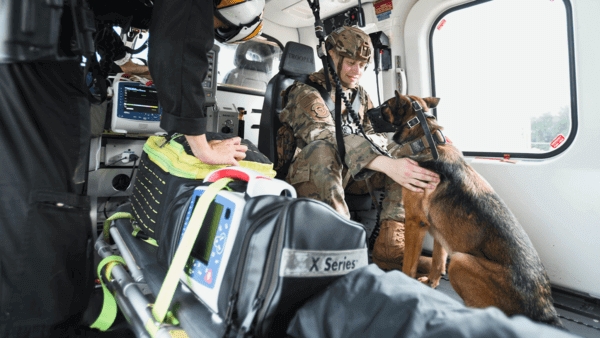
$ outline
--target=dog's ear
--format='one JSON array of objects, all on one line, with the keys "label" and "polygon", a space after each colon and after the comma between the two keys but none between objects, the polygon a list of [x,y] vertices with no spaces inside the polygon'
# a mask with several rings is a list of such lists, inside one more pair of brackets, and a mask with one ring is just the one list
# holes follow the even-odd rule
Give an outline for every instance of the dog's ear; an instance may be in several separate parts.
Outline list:
[{"label": "dog's ear", "polygon": [[400,100],[399,105],[402,108],[404,108],[406,104],[405,100],[402,99],[404,96],[396,90],[395,91],[395,96],[396,100]]},{"label": "dog's ear", "polygon": [[435,97],[428,97],[423,99],[426,103],[428,107],[429,108],[433,108],[437,107],[438,103],[439,103],[440,99]]}]

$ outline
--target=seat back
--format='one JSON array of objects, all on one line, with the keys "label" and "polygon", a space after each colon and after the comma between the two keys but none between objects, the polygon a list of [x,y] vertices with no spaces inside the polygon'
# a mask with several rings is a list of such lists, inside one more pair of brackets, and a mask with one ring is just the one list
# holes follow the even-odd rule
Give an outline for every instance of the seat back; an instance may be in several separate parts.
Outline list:
[{"label": "seat back", "polygon": [[265,93],[263,106],[260,123],[258,149],[269,158],[275,165],[278,161],[276,143],[277,132],[282,125],[279,119],[279,115],[284,107],[282,107],[282,101],[281,92],[291,85],[297,79],[308,74],[315,72],[314,50],[311,47],[301,44],[293,42],[288,42],[284,49],[279,67],[279,71],[269,82]]}]

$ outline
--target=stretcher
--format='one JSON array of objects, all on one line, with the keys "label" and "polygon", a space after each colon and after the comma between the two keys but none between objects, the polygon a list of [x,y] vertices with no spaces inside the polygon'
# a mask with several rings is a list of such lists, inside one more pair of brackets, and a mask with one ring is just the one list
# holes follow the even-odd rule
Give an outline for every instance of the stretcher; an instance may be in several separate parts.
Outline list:
[{"label": "stretcher", "polygon": [[[289,337],[350,337],[359,332],[365,337],[411,337],[420,336],[439,337],[443,336],[464,337],[576,337],[570,333],[544,325],[535,323],[522,316],[508,318],[496,308],[480,309],[469,309],[439,292],[432,290],[405,276],[400,271],[384,272],[373,264],[339,279],[324,293],[312,299],[300,309],[290,324],[288,330]],[[96,251],[104,258],[117,254],[124,258],[127,267],[119,264],[112,268],[112,280],[106,284],[109,290],[114,293],[119,309],[127,319],[136,337],[223,337],[221,325],[206,307],[188,290],[179,285],[173,298],[173,303],[178,303],[177,324],[159,323],[154,320],[149,305],[154,302],[168,271],[156,261],[156,247],[141,241],[129,234],[129,219],[118,219],[112,222],[110,233],[116,244],[110,246],[100,237],[96,243]],[[152,335],[148,329],[148,320],[161,328]],[[130,206],[121,206],[118,212],[129,212]]]},{"label": "stretcher", "polygon": [[362,225],[342,217],[329,206],[313,199],[296,199],[295,190],[286,182],[266,177],[248,168],[222,168],[207,175],[203,184],[186,193],[186,201],[179,210],[174,222],[161,228],[161,240],[139,237],[138,224],[131,212],[132,205],[121,206],[105,223],[102,237],[97,240],[95,247],[102,260],[97,269],[103,284],[105,303],[99,319],[92,327],[107,331],[115,317],[115,310],[107,305],[114,293],[118,305],[139,337],[193,336],[197,337],[250,336],[279,337],[285,333],[286,325],[303,303],[337,279],[368,264],[366,233]]},{"label": "stretcher", "polygon": [[[218,311],[217,301],[221,284],[232,248],[237,245],[236,238],[246,200],[259,196],[288,196],[281,198],[288,200],[295,197],[295,191],[289,184],[262,176],[259,172],[244,168],[230,169],[224,168],[213,172],[204,179],[206,185],[197,187],[189,198],[189,207],[182,223],[183,229],[167,228],[179,233],[173,237],[175,244],[168,264],[160,258],[157,241],[137,238],[138,229],[130,204],[122,205],[104,224],[103,235],[95,242],[95,248],[102,260],[97,269],[102,281],[105,300],[102,312],[98,320],[91,326],[106,331],[114,319],[117,310],[111,306],[113,294],[119,308],[130,324],[137,337],[215,337],[224,335],[223,314],[214,316]],[[234,178],[247,182],[244,193],[233,191],[220,191],[228,187]],[[197,245],[204,246],[198,249],[207,254],[202,264],[190,256]],[[176,309],[177,317],[169,310]],[[196,269],[197,265],[206,270]],[[112,238],[114,245],[109,244]]]},{"label": "stretcher", "polygon": [[[262,257],[268,263],[273,251],[281,254],[271,270],[265,268],[254,282],[243,284],[242,289],[268,285],[267,289],[278,288],[282,292],[265,299],[283,304],[275,310],[291,312],[283,320],[276,314],[269,317],[252,304],[249,316],[243,313],[234,330],[227,322],[222,306],[211,305],[203,293],[211,293],[209,289],[195,290],[181,268],[176,272],[175,284],[169,276],[174,263],[169,267],[159,260],[157,243],[136,238],[130,204],[123,205],[106,221],[103,235],[95,242],[95,248],[102,260],[98,268],[104,288],[105,303],[100,318],[91,326],[104,330],[109,330],[118,310],[122,312],[136,337],[246,337],[250,336],[327,337],[401,337],[442,336],[465,337],[574,337],[567,332],[534,322],[522,316],[507,317],[496,308],[478,309],[467,308],[461,303],[410,278],[398,271],[385,272],[361,258],[366,252],[366,235],[358,223],[341,219],[337,213],[322,203],[307,199],[287,198],[281,212],[275,207],[278,196],[252,198],[250,192],[243,216],[253,215],[251,208],[261,206],[252,202],[260,199],[281,216],[271,221],[286,231],[264,233],[258,237],[282,238],[279,242],[272,240],[258,241],[268,247],[268,256],[250,256],[250,261],[240,259],[246,251],[232,251],[234,266],[257,264],[252,261]],[[312,221],[334,227],[341,225],[343,229],[350,232],[358,230],[359,236],[351,235],[357,242],[350,245],[361,249],[339,251],[291,250],[294,235],[303,243],[319,237],[327,237],[325,241],[313,240],[321,248],[337,241],[347,244],[347,238],[335,239],[321,227],[311,228],[309,237],[304,238],[293,225]],[[316,289],[309,296],[298,298],[297,294],[302,292],[302,287],[311,283],[310,289]],[[251,191],[263,191],[257,195],[274,191],[265,187],[269,185],[263,182]],[[283,250],[274,250],[273,243],[289,243]],[[292,280],[292,293],[286,292],[281,286]],[[173,297],[163,297],[165,289],[173,289]],[[237,240],[235,246],[245,247],[247,236],[242,236],[244,246]],[[185,245],[183,235],[175,257]],[[264,284],[263,280],[276,280],[276,284]],[[258,322],[271,320],[271,324],[261,326]],[[252,216],[240,220],[249,223]],[[292,225],[286,228],[280,225],[286,222]],[[255,265],[250,270],[262,268]],[[255,247],[249,251],[261,251]]]}]

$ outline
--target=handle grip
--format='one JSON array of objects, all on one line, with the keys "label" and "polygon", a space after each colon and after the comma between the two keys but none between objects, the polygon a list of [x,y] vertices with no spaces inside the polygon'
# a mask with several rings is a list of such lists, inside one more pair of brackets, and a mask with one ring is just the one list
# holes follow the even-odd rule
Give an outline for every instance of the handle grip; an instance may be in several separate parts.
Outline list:
[{"label": "handle grip", "polygon": [[222,178],[232,178],[248,182],[248,186],[246,192],[249,197],[253,197],[265,195],[272,195],[285,196],[295,198],[297,197],[296,191],[291,185],[284,181],[268,177],[254,170],[242,167],[228,167],[216,170],[208,174],[204,181],[205,182],[214,182]]}]

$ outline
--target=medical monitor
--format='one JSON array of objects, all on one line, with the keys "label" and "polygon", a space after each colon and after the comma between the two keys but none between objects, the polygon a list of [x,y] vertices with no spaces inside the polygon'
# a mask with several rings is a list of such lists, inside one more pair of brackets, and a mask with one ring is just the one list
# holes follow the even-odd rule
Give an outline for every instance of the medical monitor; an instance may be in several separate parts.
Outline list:
[{"label": "medical monitor", "polygon": [[111,122],[111,131],[118,133],[167,134],[164,130],[160,128],[160,120],[162,113],[162,109],[160,106],[156,89],[154,86],[146,86],[138,82],[120,81],[113,84],[113,102]]}]

